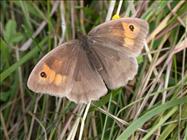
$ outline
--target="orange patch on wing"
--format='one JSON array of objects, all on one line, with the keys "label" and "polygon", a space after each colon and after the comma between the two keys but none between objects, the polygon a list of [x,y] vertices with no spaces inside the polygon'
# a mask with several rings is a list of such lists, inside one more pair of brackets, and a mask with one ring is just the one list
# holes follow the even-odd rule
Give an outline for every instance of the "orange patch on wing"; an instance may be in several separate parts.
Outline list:
[{"label": "orange patch on wing", "polygon": [[59,74],[58,73],[55,77],[54,82],[55,85],[59,85],[62,81],[62,76]]},{"label": "orange patch on wing", "polygon": [[46,64],[44,64],[41,72],[45,72],[46,76],[45,78],[41,77],[40,78],[40,79],[42,83],[46,83],[47,82],[49,84],[53,83],[57,86],[61,84],[62,83],[64,83],[67,77],[63,75],[59,74],[58,74],[53,70]]},{"label": "orange patch on wing", "polygon": [[66,76],[60,74],[56,74],[54,81],[55,86],[56,85],[60,85],[60,84],[65,82],[66,78]]},{"label": "orange patch on wing", "polygon": [[125,47],[127,45],[133,46],[135,42],[134,43],[134,39],[126,38],[124,38],[125,43]]},{"label": "orange patch on wing", "polygon": [[54,73],[56,72],[49,68],[49,67],[46,63],[45,65],[44,63],[42,71],[46,73],[47,77],[48,78],[44,79],[48,81],[48,83],[52,83],[55,78],[56,73]]},{"label": "orange patch on wing", "polygon": [[[125,38],[132,38],[132,39],[137,37],[137,36],[139,32],[139,28],[136,28],[135,25],[126,23],[127,22],[123,22],[121,23],[124,30],[124,34]],[[133,31],[131,31],[129,27],[131,25],[133,25],[135,27]]]}]

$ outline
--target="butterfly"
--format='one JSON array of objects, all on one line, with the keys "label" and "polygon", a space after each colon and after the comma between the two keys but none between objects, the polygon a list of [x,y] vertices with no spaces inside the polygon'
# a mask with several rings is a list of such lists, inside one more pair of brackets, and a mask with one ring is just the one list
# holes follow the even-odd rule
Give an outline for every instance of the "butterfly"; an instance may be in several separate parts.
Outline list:
[{"label": "butterfly", "polygon": [[92,29],[87,35],[79,35],[77,39],[72,40],[62,44],[55,48],[44,56],[36,65],[32,71],[28,79],[27,84],[28,88],[37,93],[43,93],[59,97],[66,97],[70,100],[76,103],[87,103],[93,100],[97,100],[103,96],[107,93],[108,89],[112,90],[126,85],[128,81],[133,79],[137,72],[138,66],[136,59],[136,57],[140,54],[144,44],[144,40],[145,40],[148,33],[148,23],[142,19],[134,18],[120,18],[120,19],[108,21],[101,24]]}]

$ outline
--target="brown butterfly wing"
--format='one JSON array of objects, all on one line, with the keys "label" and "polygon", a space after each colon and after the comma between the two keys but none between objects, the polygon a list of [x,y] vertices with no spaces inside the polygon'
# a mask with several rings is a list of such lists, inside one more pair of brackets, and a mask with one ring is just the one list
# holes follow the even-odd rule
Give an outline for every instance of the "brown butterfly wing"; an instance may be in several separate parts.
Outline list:
[{"label": "brown butterfly wing", "polygon": [[146,21],[140,19],[134,18],[123,18],[116,20],[112,20],[99,25],[90,31],[88,35],[89,40],[93,43],[96,42],[103,45],[103,46],[107,48],[111,48],[118,51],[126,53],[126,55],[135,56],[137,56],[141,51],[143,47],[143,42],[147,35],[148,31],[148,25]]},{"label": "brown butterfly wing", "polygon": [[73,82],[73,86],[72,91],[68,95],[67,97],[77,103],[87,103],[90,101],[94,100],[98,100],[99,98],[107,93],[107,89],[104,83],[102,78],[98,72],[90,62],[86,54],[86,52],[81,46],[80,51],[78,58],[77,65],[75,69],[74,77]]},{"label": "brown butterfly wing", "polygon": [[77,45],[79,41],[75,40],[63,44],[58,47],[57,47],[44,56],[33,69],[29,77],[27,84],[29,88],[30,89],[35,92],[40,93],[45,93],[56,96],[62,97],[67,96],[67,95],[71,90],[73,85],[72,84],[73,75],[77,60],[79,50],[79,46],[78,48]]},{"label": "brown butterfly wing", "polygon": [[137,72],[138,66],[135,58],[127,55],[124,55],[124,53],[108,48],[107,49],[101,45],[97,44],[98,45],[92,46],[92,47],[97,54],[97,56],[99,59],[101,63],[102,67],[102,69],[98,70],[99,72],[106,84],[109,89],[115,89],[126,85],[128,81],[133,79]]},{"label": "brown butterfly wing", "polygon": [[138,66],[137,62],[135,57],[141,52],[143,46],[143,42],[148,32],[148,24],[144,20],[133,18],[121,18],[121,19],[109,21],[102,24],[98,26],[89,32],[88,37],[89,43],[92,49],[96,52],[97,56],[101,63],[103,68],[99,70],[98,70],[102,77],[108,87],[108,88],[113,89],[124,86],[127,84],[128,80],[132,80],[135,75],[136,75]]},{"label": "brown butterfly wing", "polygon": [[71,100],[77,103],[87,103],[92,100],[95,100],[107,93],[107,89],[100,75],[99,74],[90,63],[86,54],[86,53],[80,45],[80,42],[77,40],[75,40],[70,42],[63,44],[50,52],[40,60],[31,73],[28,80],[27,84],[30,89],[35,92],[40,93],[45,93],[56,96],[63,97],[65,96]]}]

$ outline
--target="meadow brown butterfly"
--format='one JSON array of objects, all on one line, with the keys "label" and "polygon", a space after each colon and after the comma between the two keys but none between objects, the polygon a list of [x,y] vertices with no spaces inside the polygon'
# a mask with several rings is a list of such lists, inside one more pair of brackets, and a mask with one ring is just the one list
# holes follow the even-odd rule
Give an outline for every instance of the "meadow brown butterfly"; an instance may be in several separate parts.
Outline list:
[{"label": "meadow brown butterfly", "polygon": [[144,43],[143,43],[147,35],[148,31],[148,25],[146,21],[136,18],[121,18],[116,20],[112,20],[99,25],[93,29],[86,35],[79,35],[77,39],[64,43],[55,48],[43,57],[38,63],[32,71],[29,77],[27,84],[30,89],[35,92],[40,93],[44,93],[55,96],[62,97],[67,97],[68,99],[77,103],[87,103],[93,100],[98,100],[99,98],[107,93],[107,88],[111,89],[115,89],[126,85],[128,81],[133,79],[137,72],[138,66],[136,58],[140,53],[143,47]]}]

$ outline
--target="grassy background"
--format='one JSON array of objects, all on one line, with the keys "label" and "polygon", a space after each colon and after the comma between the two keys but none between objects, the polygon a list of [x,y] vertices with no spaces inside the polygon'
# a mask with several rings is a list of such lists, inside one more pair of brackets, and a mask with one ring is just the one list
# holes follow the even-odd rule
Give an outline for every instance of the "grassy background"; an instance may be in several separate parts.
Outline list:
[{"label": "grassy background", "polygon": [[[54,140],[58,139],[113,140],[113,139],[122,140],[128,139],[135,140],[139,139],[162,140],[180,140],[187,139],[187,50],[187,35],[186,31],[187,23],[187,3],[185,0],[143,1],[98,1],[94,0],[76,1],[30,1],[8,0],[2,0],[0,3],[0,57],[0,81],[1,87],[0,100],[1,104],[0,111],[0,137],[3,139],[28,139],[45,139]],[[149,34],[147,40],[147,45],[138,59],[139,65],[139,71],[135,78],[125,88],[121,88],[110,92],[98,101],[87,105],[77,105],[65,99],[61,99],[45,95],[34,94],[27,88],[26,84],[28,76],[34,66],[41,57],[60,43],[73,39],[77,30],[84,33],[87,32],[95,26],[105,21],[106,17],[109,18],[120,11],[120,17],[128,16],[131,17],[139,17],[146,20],[150,26]]]}]

